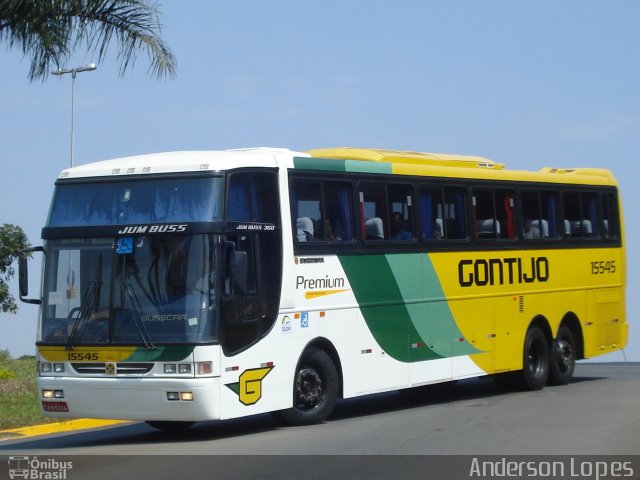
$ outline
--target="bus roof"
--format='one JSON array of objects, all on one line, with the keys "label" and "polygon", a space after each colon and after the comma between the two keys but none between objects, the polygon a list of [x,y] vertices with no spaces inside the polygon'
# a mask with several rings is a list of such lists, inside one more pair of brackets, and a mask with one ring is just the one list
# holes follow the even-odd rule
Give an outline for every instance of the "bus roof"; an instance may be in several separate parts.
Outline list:
[{"label": "bus roof", "polygon": [[206,171],[221,171],[245,167],[285,167],[293,164],[295,168],[426,176],[457,178],[511,180],[516,181],[604,185],[616,185],[615,178],[609,170],[592,168],[560,168],[544,167],[536,172],[521,170],[509,170],[504,165],[483,157],[393,150],[349,147],[314,149],[304,153],[280,148],[260,147],[217,151],[175,151],[126,157],[86,164],[63,170],[58,178],[112,177],[129,175],[175,173]]},{"label": "bus roof", "polygon": [[[388,164],[387,173],[411,175],[421,175],[466,178],[563,183],[607,185],[615,185],[616,181],[611,171],[597,168],[562,168],[544,167],[536,172],[521,170],[509,170],[502,164],[483,157],[380,149],[346,147],[315,149],[308,151],[317,166],[321,159],[349,161],[348,171],[372,171],[364,162],[374,162],[378,165]],[[384,171],[384,167],[373,170],[380,173]],[[358,164],[362,164],[362,169],[358,169]],[[343,169],[337,165],[338,169]]]},{"label": "bus roof", "polygon": [[235,168],[248,167],[278,167],[279,159],[290,160],[293,156],[305,157],[309,154],[278,148],[258,147],[256,148],[236,149],[220,151],[182,151],[166,152],[125,157],[85,164],[66,169],[61,172],[58,178],[114,177],[127,175],[177,173],[204,171],[222,171]]},{"label": "bus roof", "polygon": [[391,150],[347,147],[336,148],[316,149],[307,151],[313,157],[334,158],[395,163],[399,163],[420,165],[451,166],[481,168],[503,169],[504,165],[482,157],[446,154]]}]

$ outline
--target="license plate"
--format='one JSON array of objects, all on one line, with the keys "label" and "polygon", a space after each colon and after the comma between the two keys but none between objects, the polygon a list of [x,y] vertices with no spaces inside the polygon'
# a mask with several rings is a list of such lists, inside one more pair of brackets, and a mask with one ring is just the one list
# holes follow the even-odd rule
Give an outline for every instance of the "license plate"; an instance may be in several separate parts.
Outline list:
[{"label": "license plate", "polygon": [[66,402],[58,402],[42,401],[43,410],[49,412],[69,412],[69,410],[68,406]]}]

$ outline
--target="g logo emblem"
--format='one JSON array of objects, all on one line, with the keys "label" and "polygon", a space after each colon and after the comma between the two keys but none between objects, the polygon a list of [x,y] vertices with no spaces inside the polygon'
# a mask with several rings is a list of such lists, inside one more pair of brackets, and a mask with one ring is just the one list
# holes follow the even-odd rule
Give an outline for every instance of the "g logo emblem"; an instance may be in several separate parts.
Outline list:
[{"label": "g logo emblem", "polygon": [[270,366],[271,367],[266,367],[246,370],[241,374],[238,383],[226,384],[227,387],[237,394],[241,403],[248,406],[256,403],[262,398],[262,381],[266,376],[274,367]]},{"label": "g logo emblem", "polygon": [[117,372],[116,363],[112,362],[107,362],[105,365],[105,374],[108,375],[116,375]]}]

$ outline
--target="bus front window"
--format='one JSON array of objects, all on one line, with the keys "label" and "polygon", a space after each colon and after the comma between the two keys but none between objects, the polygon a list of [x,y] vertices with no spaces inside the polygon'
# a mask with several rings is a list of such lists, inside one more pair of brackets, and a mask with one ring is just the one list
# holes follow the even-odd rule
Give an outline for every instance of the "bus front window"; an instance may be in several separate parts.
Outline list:
[{"label": "bus front window", "polygon": [[215,341],[216,305],[214,243],[214,235],[200,234],[179,236],[131,237],[131,251],[119,252],[112,239],[54,240],[49,243],[45,267],[44,302],[41,339],[43,343],[65,344],[70,347],[85,344],[114,344],[143,345],[150,349],[157,344],[209,343]]}]

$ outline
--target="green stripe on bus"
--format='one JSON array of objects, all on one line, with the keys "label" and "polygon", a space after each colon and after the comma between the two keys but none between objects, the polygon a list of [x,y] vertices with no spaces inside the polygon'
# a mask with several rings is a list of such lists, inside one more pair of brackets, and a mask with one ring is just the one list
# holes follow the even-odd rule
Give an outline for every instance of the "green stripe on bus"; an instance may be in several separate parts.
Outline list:
[{"label": "green stripe on bus", "polygon": [[[389,255],[339,256],[340,261],[345,271],[368,327],[381,348],[394,359],[404,362],[412,362],[478,353],[478,350],[467,342],[454,342],[453,339],[463,337],[457,325],[444,296],[442,288],[429,258],[427,254],[397,254]],[[415,279],[423,279],[417,283]]]},{"label": "green stripe on bus", "polygon": [[385,255],[363,255],[359,256],[339,256],[340,261],[345,271],[368,327],[375,339],[383,350],[394,359],[404,362],[414,362],[440,358],[444,357],[428,348],[416,330],[394,274]]},{"label": "green stripe on bus", "polygon": [[351,160],[345,160],[345,167],[347,172],[371,173],[384,174],[392,174],[392,164],[383,162],[371,162]]},{"label": "green stripe on bus", "polygon": [[[464,337],[457,324],[446,299],[440,282],[429,256],[425,254],[395,254],[386,256],[405,300],[414,327],[422,339],[435,352],[444,357],[467,355],[480,352],[468,342],[456,342],[452,340]],[[420,284],[415,279],[423,279]]]},{"label": "green stripe on bus", "polygon": [[313,170],[319,170],[341,172],[345,172],[345,161],[343,160],[326,159],[318,158],[294,157],[294,168],[298,169]]},{"label": "green stripe on bus", "polygon": [[299,157],[294,157],[294,168],[298,169],[343,172],[373,173],[384,174],[392,174],[392,164],[383,162],[375,162],[351,160],[315,158]]}]

